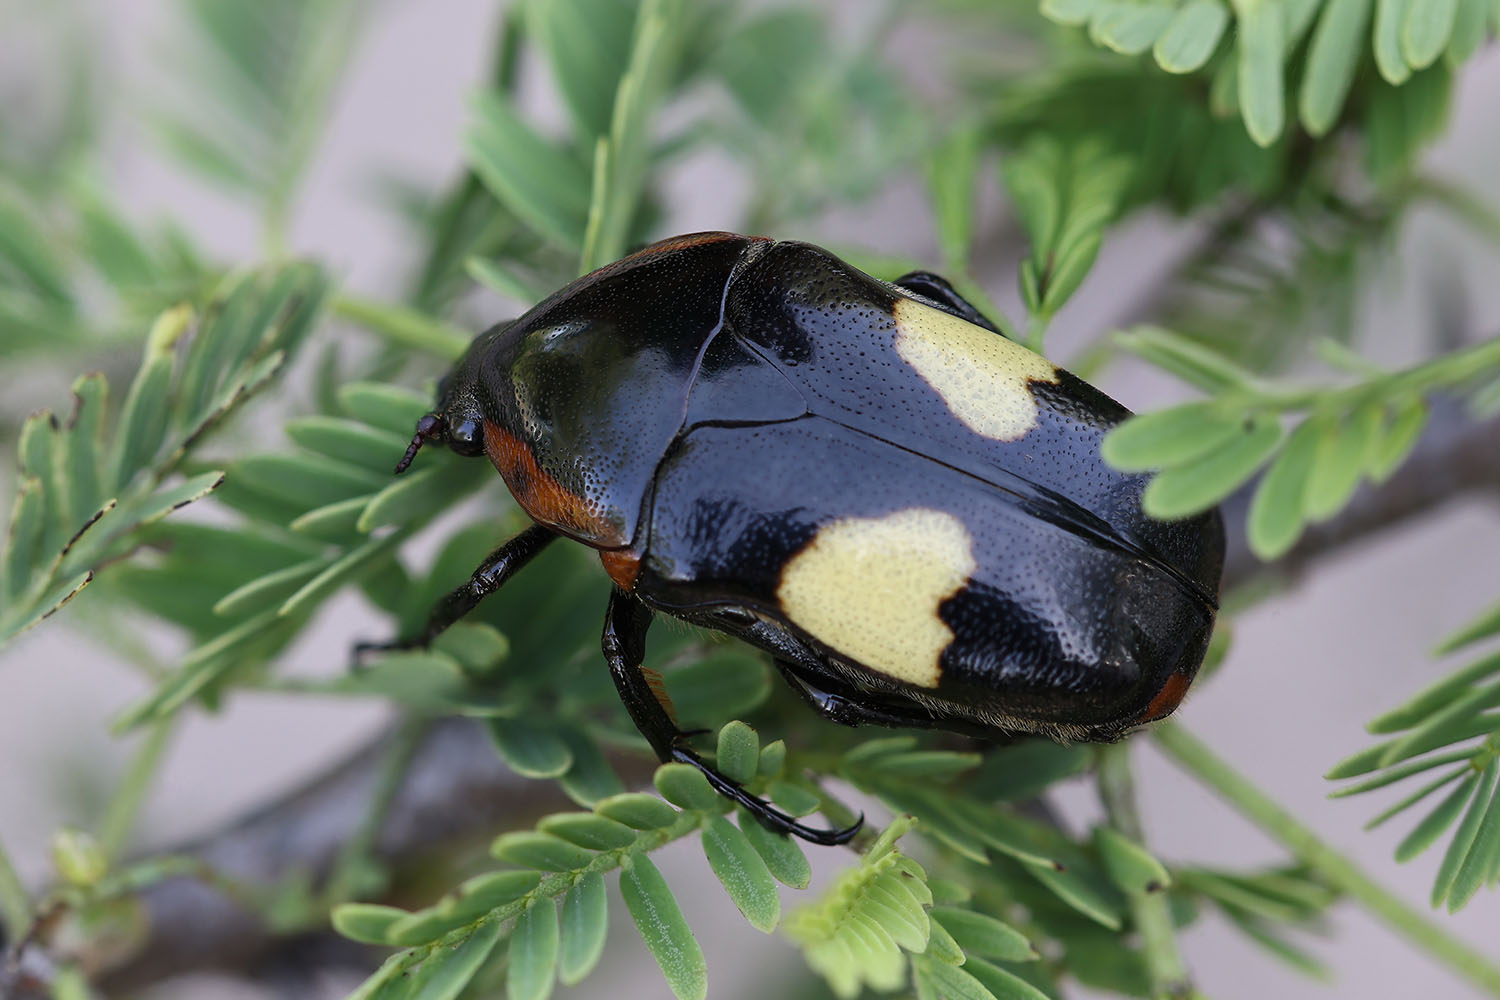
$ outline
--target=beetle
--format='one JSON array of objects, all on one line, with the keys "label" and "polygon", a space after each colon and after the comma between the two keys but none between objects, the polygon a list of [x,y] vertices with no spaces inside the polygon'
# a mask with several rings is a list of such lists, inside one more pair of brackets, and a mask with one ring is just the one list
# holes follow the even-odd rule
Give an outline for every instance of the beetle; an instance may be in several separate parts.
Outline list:
[{"label": "beetle", "polygon": [[601,645],[621,700],[660,760],[688,763],[773,828],[819,843],[842,843],[858,829],[820,830],[803,825],[724,777],[691,750],[643,661],[647,629],[658,613],[735,636],[763,649],[818,713],[839,723],[934,728],[993,738],[1016,733],[1105,742],[1176,709],[1204,657],[1217,609],[1225,533],[1217,510],[1172,523],[1149,518],[1140,505],[1146,477],[1112,470],[1099,457],[1100,439],[1130,412],[1095,388],[1005,337],[941,277],[922,271],[885,283],[808,244],[710,231],[660,241],[571,283],[519,318],[483,332],[441,386],[438,409],[421,418],[397,474],[431,441],[465,456],[488,456],[533,524],[499,547],[435,609],[423,633],[394,646],[424,645],[561,536],[595,548],[611,583]]}]

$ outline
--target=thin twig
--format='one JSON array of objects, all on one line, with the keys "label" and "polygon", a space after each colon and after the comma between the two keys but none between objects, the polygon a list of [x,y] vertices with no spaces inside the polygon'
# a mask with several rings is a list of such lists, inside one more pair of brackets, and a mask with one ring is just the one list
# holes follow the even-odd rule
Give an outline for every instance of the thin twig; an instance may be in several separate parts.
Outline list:
[{"label": "thin twig", "polygon": [[1177,723],[1168,721],[1151,730],[1153,739],[1178,766],[1202,782],[1301,861],[1405,939],[1494,996],[1500,996],[1500,968],[1490,958],[1468,947],[1448,929],[1435,923],[1374,881],[1362,868],[1328,844],[1219,758],[1209,747]]},{"label": "thin twig", "polygon": [[[1127,893],[1134,926],[1141,937],[1141,949],[1150,978],[1152,996],[1158,1000],[1177,1000],[1191,995],[1192,989],[1187,970],[1179,952],[1174,924],[1166,891]],[[1123,742],[1101,747],[1098,756],[1097,782],[1108,822],[1119,832],[1139,844],[1145,844],[1144,831],[1138,812],[1129,756],[1131,744]]]}]

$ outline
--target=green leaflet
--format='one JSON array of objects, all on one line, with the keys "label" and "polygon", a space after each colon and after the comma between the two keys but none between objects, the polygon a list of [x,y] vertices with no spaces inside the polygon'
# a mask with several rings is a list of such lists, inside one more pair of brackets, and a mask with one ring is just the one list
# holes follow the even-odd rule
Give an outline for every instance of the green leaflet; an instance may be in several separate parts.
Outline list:
[{"label": "green leaflet", "polygon": [[544,818],[538,822],[537,829],[588,850],[604,851],[628,847],[636,842],[636,833],[626,825],[594,813],[576,812],[555,814]]},{"label": "green leaflet", "polygon": [[1153,479],[1144,492],[1143,504],[1147,513],[1160,518],[1184,517],[1206,509],[1219,502],[1253,474],[1281,443],[1281,426],[1274,417],[1256,416],[1248,420],[1243,431],[1218,450],[1195,462],[1165,470]]},{"label": "green leaflet", "polygon": [[510,941],[506,982],[508,1000],[545,1000],[551,994],[559,952],[560,938],[556,905],[552,899],[538,899],[526,908],[517,919]]},{"label": "green leaflet", "polygon": [[1330,0],[1324,7],[1315,31],[1299,98],[1299,113],[1304,126],[1315,138],[1325,135],[1338,119],[1350,90],[1359,56],[1364,48],[1374,0]]},{"label": "green leaflet", "polygon": [[760,749],[758,737],[754,729],[736,719],[722,727],[718,735],[716,759],[716,765],[720,772],[733,781],[743,784],[754,778],[758,769]]},{"label": "green leaflet", "polygon": [[1269,146],[1279,138],[1284,128],[1284,26],[1280,5],[1262,0],[1246,0],[1241,7],[1238,48],[1238,82],[1241,113],[1251,138],[1262,147]]},{"label": "green leaflet", "polygon": [[1374,51],[1377,68],[1385,80],[1394,85],[1402,84],[1410,77],[1411,71],[1402,48],[1401,37],[1408,8],[1412,4],[1421,5],[1426,0],[1376,0],[1374,39]]},{"label": "green leaflet", "polygon": [[1147,471],[1187,464],[1219,449],[1243,431],[1244,418],[1232,412],[1226,412],[1214,402],[1198,402],[1132,416],[1107,434],[1101,447],[1101,454],[1109,464],[1123,471]]},{"label": "green leaflet", "polygon": [[635,856],[620,873],[620,890],[637,928],[678,1000],[704,1000],[707,995],[707,971],[703,954],[667,884],[652,862],[646,856]]},{"label": "green leaflet", "polygon": [[737,816],[741,831],[776,880],[795,889],[806,889],[811,880],[811,868],[805,854],[797,841],[792,837],[770,831],[742,807]]},{"label": "green leaflet", "polygon": [[1229,15],[1221,0],[1192,0],[1178,9],[1170,22],[1155,42],[1153,54],[1160,67],[1170,73],[1190,73],[1202,67],[1214,52],[1229,22]]},{"label": "green leaflet", "polygon": [[549,778],[561,776],[572,767],[573,757],[566,740],[555,725],[543,720],[523,718],[493,720],[488,724],[491,738],[505,763],[517,773],[529,778]]},{"label": "green leaflet", "polygon": [[608,923],[607,900],[603,876],[596,872],[583,874],[568,892],[563,902],[558,977],[566,985],[574,985],[586,978],[597,964],[603,953]]},{"label": "green leaflet", "polygon": [[1304,501],[1308,491],[1308,482],[1321,438],[1321,422],[1310,417],[1293,430],[1285,446],[1272,463],[1258,485],[1250,506],[1247,524],[1248,541],[1253,552],[1263,560],[1275,559],[1289,551],[1300,536],[1306,519]]},{"label": "green leaflet", "polygon": [[1011,962],[1035,961],[1040,955],[1024,935],[1006,923],[985,913],[948,906],[937,906],[930,911],[930,917],[940,923],[966,953]]},{"label": "green leaflet", "polygon": [[722,816],[715,816],[704,826],[701,839],[709,864],[736,906],[752,926],[766,933],[773,931],[780,919],[780,902],[774,879],[767,865],[743,833]]},{"label": "green leaflet", "polygon": [[475,102],[472,121],[464,143],[470,164],[491,191],[513,213],[546,238],[566,248],[576,249],[582,246],[589,205],[591,185],[588,173],[578,159],[537,135],[502,95],[492,92]]}]

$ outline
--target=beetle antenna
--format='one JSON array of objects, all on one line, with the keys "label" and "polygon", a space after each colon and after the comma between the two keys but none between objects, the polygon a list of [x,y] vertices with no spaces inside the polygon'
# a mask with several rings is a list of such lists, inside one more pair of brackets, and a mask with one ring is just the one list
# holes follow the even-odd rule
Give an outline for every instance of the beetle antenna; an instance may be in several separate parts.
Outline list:
[{"label": "beetle antenna", "polygon": [[402,458],[395,467],[395,474],[400,475],[409,467],[419,450],[427,441],[440,439],[444,432],[444,420],[439,414],[429,413],[419,419],[414,436]]}]

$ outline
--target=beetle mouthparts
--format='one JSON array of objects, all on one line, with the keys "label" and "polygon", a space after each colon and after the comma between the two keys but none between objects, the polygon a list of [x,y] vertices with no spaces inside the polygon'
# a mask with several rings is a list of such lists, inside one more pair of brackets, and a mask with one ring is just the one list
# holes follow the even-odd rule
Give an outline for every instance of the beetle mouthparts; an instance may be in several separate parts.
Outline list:
[{"label": "beetle mouthparts", "polygon": [[400,475],[409,467],[419,450],[427,441],[440,439],[444,432],[444,422],[441,416],[434,413],[423,415],[418,421],[415,434],[405,453],[395,468],[395,474]]}]

